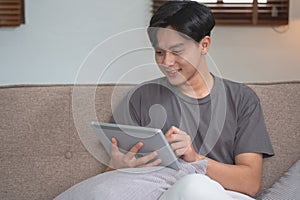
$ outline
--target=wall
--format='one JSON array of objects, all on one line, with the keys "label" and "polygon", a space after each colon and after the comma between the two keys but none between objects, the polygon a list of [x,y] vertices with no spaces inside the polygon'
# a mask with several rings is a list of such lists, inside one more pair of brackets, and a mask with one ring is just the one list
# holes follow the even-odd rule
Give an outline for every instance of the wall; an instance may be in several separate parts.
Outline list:
[{"label": "wall", "polygon": [[[152,53],[149,48],[135,50],[141,46],[148,45],[138,30],[131,31],[116,35],[121,32],[135,28],[147,26],[150,15],[150,0],[113,0],[107,1],[102,5],[103,1],[95,0],[84,1],[80,0],[26,0],[26,24],[16,28],[0,28],[0,85],[17,84],[55,83],[94,82],[135,82],[160,76],[159,72],[153,65]],[[210,53],[222,76],[233,80],[251,82],[258,81],[262,82],[288,80],[300,80],[300,38],[300,0],[291,0],[291,20],[288,27],[222,27],[216,27],[212,36],[212,45]],[[127,72],[131,72],[124,77],[122,75]],[[275,30],[285,32],[279,34]],[[85,60],[89,54],[89,59]]]},{"label": "wall", "polygon": [[289,26],[281,27],[216,27],[213,33],[213,41],[211,49],[211,54],[217,64],[222,75],[238,81],[244,81],[249,82],[258,81],[262,82],[292,80],[300,80],[300,37],[300,1],[296,0],[290,0],[290,21]]},{"label": "wall", "polygon": [[[81,0],[25,0],[26,5],[26,24],[16,28],[0,28],[0,84],[4,85],[9,84],[16,84],[23,83],[27,84],[44,83],[73,83],[81,64],[88,54],[96,45],[114,34],[130,29],[138,27],[143,27],[148,23],[151,8],[150,1],[132,0],[111,0],[107,1],[91,0],[87,1]],[[105,67],[98,63],[98,68],[103,68]],[[105,53],[110,55],[111,48]]]}]

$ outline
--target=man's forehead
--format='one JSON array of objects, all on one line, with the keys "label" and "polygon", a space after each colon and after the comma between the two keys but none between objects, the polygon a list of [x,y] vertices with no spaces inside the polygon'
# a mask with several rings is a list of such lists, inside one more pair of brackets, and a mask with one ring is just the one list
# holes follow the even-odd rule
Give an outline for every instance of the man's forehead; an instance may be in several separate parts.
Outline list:
[{"label": "man's forehead", "polygon": [[159,40],[158,43],[156,47],[157,48],[168,50],[170,50],[184,47],[185,45],[186,44],[179,42],[181,43],[176,43],[167,45],[163,44],[160,45]]},{"label": "man's forehead", "polygon": [[157,48],[167,49],[171,49],[183,47],[184,46],[191,41],[183,37],[182,34],[174,30],[170,29],[162,28],[157,31]]},{"label": "man's forehead", "polygon": [[181,47],[185,45],[185,39],[179,35],[179,34],[174,31],[161,31],[157,32],[157,46],[161,48],[168,48],[166,49]]}]

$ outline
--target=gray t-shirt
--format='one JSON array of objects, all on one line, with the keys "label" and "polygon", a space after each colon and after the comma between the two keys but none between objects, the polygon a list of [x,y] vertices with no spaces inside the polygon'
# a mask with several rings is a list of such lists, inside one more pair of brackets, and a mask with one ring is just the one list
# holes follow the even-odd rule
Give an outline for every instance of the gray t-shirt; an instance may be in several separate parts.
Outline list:
[{"label": "gray t-shirt", "polygon": [[177,87],[171,85],[165,77],[153,80],[139,85],[129,92],[122,102],[113,113],[113,119],[114,123],[144,126],[156,128],[160,128],[165,133],[171,126],[175,126],[189,134],[193,141],[193,145],[196,151],[201,154],[223,163],[234,164],[235,156],[242,153],[249,153],[251,152],[262,153],[265,158],[274,155],[273,149],[265,126],[263,115],[259,100],[257,96],[252,89],[242,84],[219,78],[214,76],[214,85],[210,94],[204,98],[196,99],[188,96],[179,91]]}]

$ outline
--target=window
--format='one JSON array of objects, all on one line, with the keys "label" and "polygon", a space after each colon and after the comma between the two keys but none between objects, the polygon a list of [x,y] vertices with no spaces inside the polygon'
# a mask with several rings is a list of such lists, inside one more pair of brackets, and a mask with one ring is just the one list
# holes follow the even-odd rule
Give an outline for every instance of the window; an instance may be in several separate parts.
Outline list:
[{"label": "window", "polygon": [[[289,0],[198,0],[198,2],[203,3],[209,7],[212,11],[214,15],[217,25],[284,25],[288,24],[289,12]],[[153,0],[153,12],[157,11],[157,8],[164,4],[167,0]]]},{"label": "window", "polygon": [[24,0],[0,0],[0,27],[7,26],[20,26],[20,25],[25,23],[24,10]]}]

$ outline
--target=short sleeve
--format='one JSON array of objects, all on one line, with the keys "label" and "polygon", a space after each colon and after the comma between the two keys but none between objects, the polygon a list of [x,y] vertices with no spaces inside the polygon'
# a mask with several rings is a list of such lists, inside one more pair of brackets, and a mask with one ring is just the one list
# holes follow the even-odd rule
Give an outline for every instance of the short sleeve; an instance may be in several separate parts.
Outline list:
[{"label": "short sleeve", "polygon": [[132,91],[130,91],[120,102],[117,106],[116,109],[113,110],[111,119],[110,120],[111,123],[123,124],[128,125],[137,125],[141,124],[139,122],[140,116],[138,116],[137,107],[139,105],[141,105],[137,102],[135,102],[139,100],[136,98],[132,98]]},{"label": "short sleeve", "polygon": [[263,157],[269,157],[274,155],[274,153],[269,136],[267,132],[265,124],[262,110],[259,99],[253,90],[248,87],[244,89],[243,96],[240,103],[238,111],[237,128],[234,145],[235,146],[234,151],[234,156],[244,153],[259,153],[263,154]]}]

